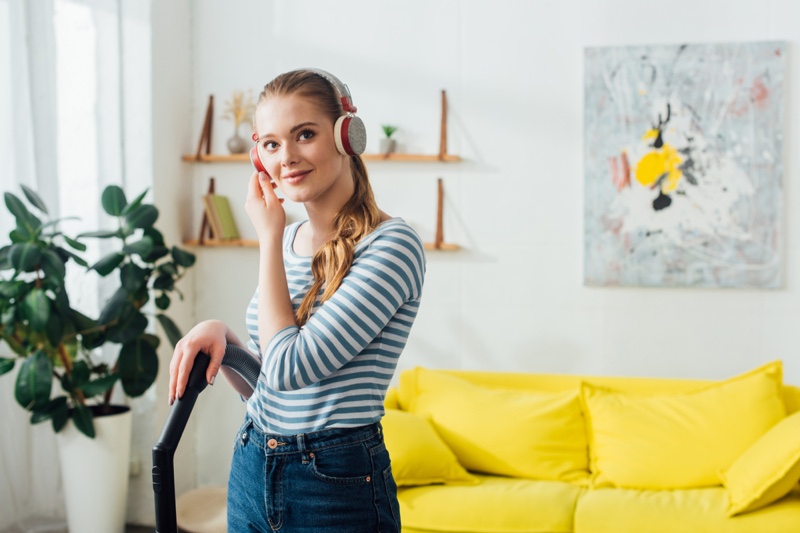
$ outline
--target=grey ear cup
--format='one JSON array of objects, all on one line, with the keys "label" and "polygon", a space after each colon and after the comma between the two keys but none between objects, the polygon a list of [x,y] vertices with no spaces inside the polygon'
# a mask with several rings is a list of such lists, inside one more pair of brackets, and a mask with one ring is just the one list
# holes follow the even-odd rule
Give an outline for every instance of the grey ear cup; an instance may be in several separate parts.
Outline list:
[{"label": "grey ear cup", "polygon": [[367,138],[366,129],[362,120],[358,117],[350,114],[340,116],[334,126],[334,138],[337,149],[341,155],[360,155],[365,151]]},{"label": "grey ear cup", "polygon": [[359,155],[365,152],[367,141],[367,134],[365,126],[362,120],[359,117],[355,116],[350,119],[348,133],[352,155]]}]

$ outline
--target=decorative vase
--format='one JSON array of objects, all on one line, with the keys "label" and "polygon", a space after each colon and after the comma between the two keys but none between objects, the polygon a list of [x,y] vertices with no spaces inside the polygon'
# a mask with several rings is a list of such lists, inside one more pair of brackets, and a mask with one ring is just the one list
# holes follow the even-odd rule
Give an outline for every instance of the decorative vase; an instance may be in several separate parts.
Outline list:
[{"label": "decorative vase", "polygon": [[228,139],[227,144],[228,151],[232,154],[238,154],[246,152],[247,148],[246,141],[238,134],[238,126],[232,137]]},{"label": "decorative vase", "polygon": [[57,435],[57,442],[66,502],[68,528],[70,532],[91,533],[124,533],[129,479],[129,462],[131,442],[132,413],[128,407],[114,406],[116,414],[94,417],[95,438],[91,439],[79,431],[71,420]]},{"label": "decorative vase", "polygon": [[383,154],[389,154],[394,152],[396,145],[395,140],[390,138],[380,138],[380,152]]}]

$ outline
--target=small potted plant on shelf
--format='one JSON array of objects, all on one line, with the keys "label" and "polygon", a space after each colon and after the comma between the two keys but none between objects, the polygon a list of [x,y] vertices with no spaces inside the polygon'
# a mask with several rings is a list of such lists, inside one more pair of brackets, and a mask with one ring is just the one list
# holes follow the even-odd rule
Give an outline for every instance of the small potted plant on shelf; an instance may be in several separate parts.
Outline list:
[{"label": "small potted plant on shelf", "polygon": [[391,138],[393,134],[397,131],[398,127],[391,125],[382,125],[381,127],[383,131],[384,137],[380,139],[380,152],[385,155],[387,155],[394,152],[396,148],[396,144],[395,139]]},{"label": "small potted plant on shelf", "polygon": [[[17,357],[0,357],[0,376],[12,370],[17,362],[21,362],[15,385],[15,400],[31,414],[31,424],[50,421],[58,439],[70,531],[109,530],[114,528],[93,513],[87,519],[92,526],[74,523],[82,517],[70,511],[76,498],[113,498],[117,503],[95,501],[91,508],[117,508],[124,522],[131,421],[129,406],[112,404],[112,390],[121,390],[124,397],[139,397],[154,383],[158,370],[158,337],[148,332],[151,299],[155,299],[155,316],[173,345],[182,335],[172,320],[163,313],[172,304],[170,294],[177,291],[175,284],[195,262],[195,256],[176,247],[168,248],[160,232],[154,227],[159,210],[143,201],[146,191],[128,203],[122,188],[112,185],[103,190],[101,201],[104,211],[117,219],[117,229],[89,232],[71,239],[59,229],[60,220],[42,221],[49,211],[35,191],[23,186],[24,195],[32,209],[10,191],[4,194],[5,205],[17,222],[6,243],[0,242],[0,337]],[[74,310],[65,280],[70,261],[101,276],[118,275],[119,285],[96,319]],[[119,241],[118,249],[90,266],[80,255],[87,249],[82,238],[99,238]],[[99,349],[108,344],[119,344],[119,351],[112,361],[104,361]],[[119,486],[109,487],[95,477],[115,470]],[[119,452],[121,464],[108,465],[103,461],[106,453]],[[100,430],[106,424],[116,424],[113,430]],[[110,437],[112,444],[96,442]],[[74,482],[81,484],[79,488],[69,487]],[[120,434],[129,436],[116,441]]]},{"label": "small potted plant on shelf", "polygon": [[246,152],[248,145],[246,140],[239,135],[239,126],[254,114],[255,108],[255,103],[252,90],[248,90],[247,95],[242,91],[234,91],[232,99],[225,101],[225,108],[221,118],[233,121],[234,125],[234,135],[227,142],[227,147],[231,154],[237,154]]}]

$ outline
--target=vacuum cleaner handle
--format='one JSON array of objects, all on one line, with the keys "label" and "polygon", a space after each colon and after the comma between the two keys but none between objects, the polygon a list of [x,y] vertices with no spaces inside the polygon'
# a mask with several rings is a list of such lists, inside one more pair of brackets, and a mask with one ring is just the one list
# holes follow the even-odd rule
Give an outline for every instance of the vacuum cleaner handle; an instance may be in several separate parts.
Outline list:
[{"label": "vacuum cleaner handle", "polygon": [[[188,379],[186,390],[181,398],[174,401],[158,442],[152,451],[153,465],[152,471],[153,487],[155,497],[156,533],[178,533],[176,507],[175,486],[173,461],[175,452],[199,393],[207,387],[206,372],[210,362],[210,357],[201,351],[196,357]],[[260,360],[245,349],[232,344],[227,344],[221,364],[237,372],[252,390],[256,389],[260,371]]]},{"label": "vacuum cleaner handle", "polygon": [[152,470],[153,488],[155,495],[156,533],[178,533],[177,521],[173,457],[176,449],[198,396],[207,386],[206,371],[210,362],[210,358],[207,354],[200,352],[196,357],[190,374],[184,394],[174,402],[158,442],[152,451],[153,466]]}]

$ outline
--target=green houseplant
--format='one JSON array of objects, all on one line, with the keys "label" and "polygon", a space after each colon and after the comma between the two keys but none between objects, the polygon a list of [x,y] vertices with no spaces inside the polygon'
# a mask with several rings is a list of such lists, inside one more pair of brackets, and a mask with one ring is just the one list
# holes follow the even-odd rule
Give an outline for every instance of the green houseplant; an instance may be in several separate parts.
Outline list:
[{"label": "green houseplant", "polygon": [[[16,220],[16,227],[9,233],[10,243],[0,243],[0,336],[18,357],[0,359],[0,375],[10,371],[19,360],[21,364],[15,385],[15,398],[22,407],[31,412],[32,424],[50,420],[55,431],[60,431],[71,418],[78,430],[89,437],[95,437],[94,418],[114,413],[111,403],[112,389],[118,381],[127,397],[141,396],[154,383],[158,370],[157,346],[160,338],[147,332],[150,298],[155,297],[156,317],[174,346],[181,334],[173,321],[163,313],[171,304],[170,293],[177,292],[175,284],[196,261],[193,255],[176,247],[167,248],[161,233],[153,226],[159,216],[156,207],[142,202],[147,190],[129,203],[120,187],[112,185],[103,190],[101,201],[104,211],[117,219],[117,229],[89,232],[72,239],[58,229],[59,220],[43,221],[17,196],[9,192],[4,193],[5,205]],[[72,308],[65,281],[67,264],[71,261],[88,271],[94,270],[101,276],[118,275],[119,286],[95,320]],[[118,240],[118,249],[90,266],[79,254],[85,251],[84,238]],[[107,343],[120,344],[119,353],[114,363],[98,362],[97,349]],[[46,205],[33,190],[23,186],[24,197],[39,215],[49,216]]]}]

